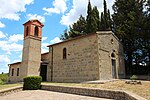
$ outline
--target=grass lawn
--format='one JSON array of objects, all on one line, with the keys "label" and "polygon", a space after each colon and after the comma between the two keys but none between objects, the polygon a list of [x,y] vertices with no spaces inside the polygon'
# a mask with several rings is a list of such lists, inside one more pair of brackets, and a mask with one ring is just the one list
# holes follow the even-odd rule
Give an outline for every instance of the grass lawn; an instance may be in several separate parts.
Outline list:
[{"label": "grass lawn", "polygon": [[4,84],[6,83],[8,78],[8,74],[6,73],[4,74],[0,74],[0,90],[13,87],[18,86],[22,86],[22,84]]},{"label": "grass lawn", "polygon": [[56,83],[44,82],[44,84],[56,85],[59,86],[57,85],[62,86],[68,86],[83,87],[96,88],[105,89],[120,90],[122,90],[129,91],[145,98],[149,100],[150,100],[150,81],[142,81],[142,85],[137,85],[125,84],[125,81],[121,80],[117,81],[111,82],[108,82],[104,84],[85,84],[69,83]]},{"label": "grass lawn", "polygon": [[0,85],[0,90],[9,88],[17,86],[21,86],[23,85],[18,83],[16,84],[8,84]]}]

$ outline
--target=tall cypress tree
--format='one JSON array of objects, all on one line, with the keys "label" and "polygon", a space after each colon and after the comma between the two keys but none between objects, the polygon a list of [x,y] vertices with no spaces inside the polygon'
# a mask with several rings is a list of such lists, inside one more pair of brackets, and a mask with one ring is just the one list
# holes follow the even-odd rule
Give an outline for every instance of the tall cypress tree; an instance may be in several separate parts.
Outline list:
[{"label": "tall cypress tree", "polygon": [[105,25],[104,14],[105,13],[101,12],[101,18],[99,30],[105,30]]},{"label": "tall cypress tree", "polygon": [[93,8],[94,18],[95,18],[97,25],[97,30],[99,30],[100,25],[100,21],[99,12],[96,6],[94,7]]},{"label": "tall cypress tree", "polygon": [[87,14],[87,20],[86,18],[87,24],[87,34],[90,33],[96,32],[97,30],[97,23],[95,17],[96,16],[94,10],[93,12],[92,7],[90,1],[91,0],[89,0]]},{"label": "tall cypress tree", "polygon": [[101,12],[101,18],[99,30],[111,30],[111,21],[109,9],[107,9],[107,7],[106,0],[104,0],[103,6],[104,4],[104,10],[102,14]]},{"label": "tall cypress tree", "polygon": [[107,7],[106,0],[104,0],[104,21],[105,29],[107,29],[108,25],[108,20]]}]

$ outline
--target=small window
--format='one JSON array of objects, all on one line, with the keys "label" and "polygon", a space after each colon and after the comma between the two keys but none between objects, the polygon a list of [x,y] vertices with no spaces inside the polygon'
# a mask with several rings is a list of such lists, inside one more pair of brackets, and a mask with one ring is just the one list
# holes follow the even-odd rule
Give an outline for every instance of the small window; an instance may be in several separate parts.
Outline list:
[{"label": "small window", "polygon": [[36,25],[34,32],[34,36],[38,36],[38,31],[39,31],[37,26]]},{"label": "small window", "polygon": [[113,52],[111,55],[112,58],[115,58],[115,54]]},{"label": "small window", "polygon": [[67,59],[67,49],[65,47],[63,50],[63,59]]},{"label": "small window", "polygon": [[114,42],[113,38],[112,40],[111,38],[111,44],[115,43]]},{"label": "small window", "polygon": [[12,72],[11,76],[14,76],[14,69],[12,69]]},{"label": "small window", "polygon": [[17,68],[17,76],[19,76],[19,68]]},{"label": "small window", "polygon": [[27,25],[26,30],[26,36],[30,35],[29,34],[29,30]]}]

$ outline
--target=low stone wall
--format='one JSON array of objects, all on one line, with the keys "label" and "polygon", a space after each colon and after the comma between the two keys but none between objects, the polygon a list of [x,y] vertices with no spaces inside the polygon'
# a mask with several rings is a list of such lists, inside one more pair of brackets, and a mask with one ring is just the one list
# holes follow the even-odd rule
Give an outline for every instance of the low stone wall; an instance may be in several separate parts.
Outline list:
[{"label": "low stone wall", "polygon": [[0,96],[4,96],[10,94],[18,92],[23,90],[23,87],[21,86],[16,86],[18,87],[14,87],[6,89],[0,90]]},{"label": "low stone wall", "polygon": [[104,90],[92,88],[88,88],[72,87],[58,86],[46,85],[42,85],[41,89],[43,90],[47,90],[51,91],[60,92],[74,94],[88,96],[90,96],[104,98],[119,100],[147,100],[143,98],[132,93],[131,93],[124,91],[120,91],[114,90],[116,91],[112,90]]}]

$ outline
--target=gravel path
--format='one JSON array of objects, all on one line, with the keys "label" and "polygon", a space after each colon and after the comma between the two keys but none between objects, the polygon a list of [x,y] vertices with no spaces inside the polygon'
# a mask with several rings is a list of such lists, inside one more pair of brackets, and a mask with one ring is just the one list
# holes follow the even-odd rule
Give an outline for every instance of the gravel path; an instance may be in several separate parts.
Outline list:
[{"label": "gravel path", "polygon": [[83,96],[71,94],[63,93],[55,92],[40,90],[30,90],[28,91],[23,91],[12,94],[6,95],[7,96],[2,96],[1,95],[0,100],[112,100],[110,99],[97,98],[95,97]]}]

